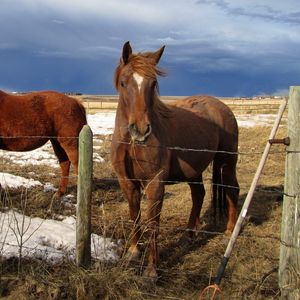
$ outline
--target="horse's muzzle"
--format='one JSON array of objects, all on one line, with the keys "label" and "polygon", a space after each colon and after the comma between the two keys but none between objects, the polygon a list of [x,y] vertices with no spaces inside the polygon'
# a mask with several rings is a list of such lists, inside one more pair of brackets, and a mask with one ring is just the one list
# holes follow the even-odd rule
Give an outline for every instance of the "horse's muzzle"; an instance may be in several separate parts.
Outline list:
[{"label": "horse's muzzle", "polygon": [[145,143],[152,131],[151,125],[149,124],[146,125],[144,129],[144,130],[139,129],[137,125],[134,123],[132,123],[128,125],[128,130],[130,134],[132,142],[143,143]]}]

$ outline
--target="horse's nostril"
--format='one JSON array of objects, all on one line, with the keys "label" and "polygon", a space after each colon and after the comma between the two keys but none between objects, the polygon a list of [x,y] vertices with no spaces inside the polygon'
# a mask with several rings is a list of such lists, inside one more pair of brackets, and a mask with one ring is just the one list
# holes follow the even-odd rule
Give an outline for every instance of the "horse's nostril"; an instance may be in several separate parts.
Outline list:
[{"label": "horse's nostril", "polygon": [[128,129],[130,133],[136,133],[137,132],[137,128],[135,123],[132,123],[128,125]]},{"label": "horse's nostril", "polygon": [[137,125],[134,123],[132,123],[128,125],[128,130],[130,135],[133,140],[136,140],[137,139],[139,135],[139,131]]},{"label": "horse's nostril", "polygon": [[147,127],[145,132],[145,136],[147,136],[151,133],[152,129],[150,124],[147,124]]},{"label": "horse's nostril", "polygon": [[148,124],[142,128],[142,130],[138,127],[136,123],[132,123],[128,125],[128,130],[131,136],[131,137],[134,141],[143,142],[145,141],[147,137],[151,134],[152,130],[151,126],[152,125]]}]

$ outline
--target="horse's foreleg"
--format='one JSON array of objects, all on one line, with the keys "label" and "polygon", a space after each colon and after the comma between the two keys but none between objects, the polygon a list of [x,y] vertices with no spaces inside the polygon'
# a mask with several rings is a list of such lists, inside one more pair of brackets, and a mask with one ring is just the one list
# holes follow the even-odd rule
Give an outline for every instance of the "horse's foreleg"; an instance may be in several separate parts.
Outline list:
[{"label": "horse's foreleg", "polygon": [[145,189],[146,194],[148,203],[147,212],[147,228],[149,231],[149,249],[148,264],[144,272],[144,276],[148,277],[155,280],[157,279],[157,271],[156,271],[158,260],[157,237],[159,233],[159,228],[160,216],[163,202],[164,190],[164,185],[158,181],[154,181],[149,183]]},{"label": "horse's foreleg", "polygon": [[199,219],[205,193],[205,190],[202,181],[202,177],[201,175],[200,182],[196,184],[189,184],[191,192],[192,200],[192,208],[189,219],[187,228],[188,228],[190,237],[193,237],[194,233],[193,232],[196,228],[197,223],[201,223]]},{"label": "horse's foreleg", "polygon": [[140,254],[140,250],[138,244],[141,235],[140,222],[141,215],[140,206],[141,193],[139,184],[133,182],[129,180],[122,179],[119,181],[122,190],[128,200],[130,217],[134,223],[133,227],[133,231],[130,238],[130,245],[127,253],[127,257],[131,260],[135,260],[139,258]]}]

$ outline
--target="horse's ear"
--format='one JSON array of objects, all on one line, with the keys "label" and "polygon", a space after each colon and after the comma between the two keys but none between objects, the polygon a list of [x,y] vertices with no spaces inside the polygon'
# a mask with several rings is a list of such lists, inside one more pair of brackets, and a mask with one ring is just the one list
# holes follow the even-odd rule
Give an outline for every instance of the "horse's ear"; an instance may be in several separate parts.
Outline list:
[{"label": "horse's ear", "polygon": [[130,57],[132,53],[132,49],[128,40],[124,45],[123,47],[122,58],[124,64],[127,64]]},{"label": "horse's ear", "polygon": [[164,45],[163,47],[162,47],[157,51],[152,54],[153,59],[155,60],[155,61],[157,65],[164,51],[165,47]]}]

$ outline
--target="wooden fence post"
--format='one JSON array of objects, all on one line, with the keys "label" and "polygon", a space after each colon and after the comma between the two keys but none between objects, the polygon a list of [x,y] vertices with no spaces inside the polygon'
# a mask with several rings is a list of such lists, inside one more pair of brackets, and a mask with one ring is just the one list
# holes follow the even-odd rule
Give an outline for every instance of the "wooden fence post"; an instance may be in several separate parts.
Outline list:
[{"label": "wooden fence post", "polygon": [[93,162],[93,135],[89,126],[85,125],[82,129],[79,136],[79,159],[78,174],[77,197],[76,222],[76,262],[78,266],[89,268],[91,261],[91,200],[92,184]]},{"label": "wooden fence post", "polygon": [[292,86],[290,88],[288,106],[288,135],[290,138],[290,144],[287,149],[285,172],[285,177],[284,196],[282,216],[281,233],[280,258],[279,273],[279,284],[281,292],[281,299],[300,299],[300,86]]}]

